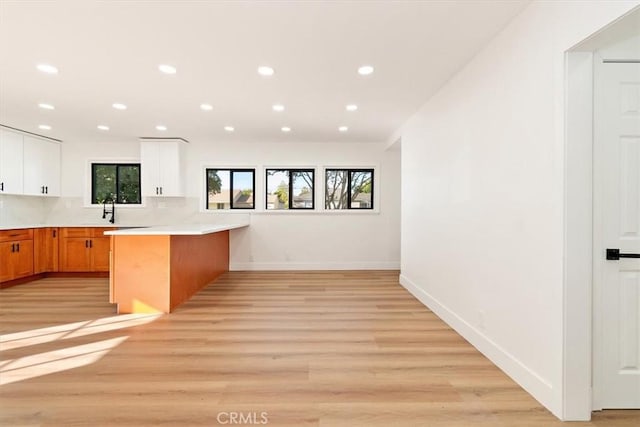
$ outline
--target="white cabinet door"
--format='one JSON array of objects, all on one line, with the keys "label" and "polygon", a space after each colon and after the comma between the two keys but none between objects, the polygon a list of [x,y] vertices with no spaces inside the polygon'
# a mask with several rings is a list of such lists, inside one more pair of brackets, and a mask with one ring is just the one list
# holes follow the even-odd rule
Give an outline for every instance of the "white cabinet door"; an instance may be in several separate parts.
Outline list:
[{"label": "white cabinet door", "polygon": [[29,195],[52,196],[59,196],[60,192],[60,146],[56,143],[28,136],[24,136],[24,194]]},{"label": "white cabinet door", "polygon": [[44,183],[46,187],[46,196],[55,197],[60,197],[61,181],[61,153],[60,144],[58,143],[46,141],[41,141],[42,145],[41,149],[44,152],[46,161],[44,171]]},{"label": "white cabinet door", "polygon": [[0,194],[23,194],[23,135],[18,133],[0,129]]},{"label": "white cabinet door", "polygon": [[23,194],[28,195],[45,195],[44,175],[44,171],[43,171],[46,159],[42,150],[40,150],[40,145],[41,141],[35,138],[27,136],[24,136],[24,189]]},{"label": "white cabinet door", "polygon": [[173,140],[154,140],[152,141],[141,141],[141,155],[142,181],[143,197],[179,197],[184,196],[183,159],[184,142]]},{"label": "white cabinet door", "polygon": [[180,142],[174,142],[166,143],[159,143],[159,162],[160,168],[159,172],[160,180],[160,195],[166,197],[179,197],[184,196],[184,182],[183,175],[184,171],[182,165],[182,151],[184,143]]},{"label": "white cabinet door", "polygon": [[159,196],[160,179],[159,176],[160,167],[159,154],[159,150],[156,141],[141,141],[141,176],[142,196],[144,197]]}]

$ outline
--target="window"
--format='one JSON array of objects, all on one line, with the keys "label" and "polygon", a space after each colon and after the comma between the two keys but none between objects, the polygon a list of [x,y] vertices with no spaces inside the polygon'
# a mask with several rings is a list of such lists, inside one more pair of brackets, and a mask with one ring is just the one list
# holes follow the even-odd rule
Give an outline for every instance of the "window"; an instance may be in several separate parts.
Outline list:
[{"label": "window", "polygon": [[207,184],[206,210],[213,210],[240,209],[254,209],[255,205],[254,197],[255,179],[255,169],[206,169]]},{"label": "window", "polygon": [[266,169],[266,210],[303,209],[314,209],[314,169]]},{"label": "window", "polygon": [[373,183],[374,169],[325,169],[325,209],[331,210],[348,209],[373,209]]},{"label": "window", "polygon": [[140,163],[92,163],[91,168],[92,173],[91,184],[92,185],[91,204],[97,204],[113,201],[118,204],[141,204],[140,167]]}]

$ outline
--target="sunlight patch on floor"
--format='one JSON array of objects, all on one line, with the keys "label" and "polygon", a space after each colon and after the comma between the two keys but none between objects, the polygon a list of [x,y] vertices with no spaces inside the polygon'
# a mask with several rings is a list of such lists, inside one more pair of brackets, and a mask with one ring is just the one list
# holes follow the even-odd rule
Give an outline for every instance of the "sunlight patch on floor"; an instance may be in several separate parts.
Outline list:
[{"label": "sunlight patch on floor", "polygon": [[159,317],[159,314],[150,315],[148,314],[128,314],[109,317],[95,320],[72,323],[50,327],[37,329],[15,333],[0,335],[0,351],[5,351],[33,345],[43,344],[59,340],[81,337],[83,336],[137,326],[149,323]]},{"label": "sunlight patch on floor", "polygon": [[0,385],[3,385],[27,379],[88,365],[97,361],[114,348],[126,340],[129,336],[124,336],[82,345],[37,354],[7,361],[0,370]]},{"label": "sunlight patch on floor", "polygon": [[[12,359],[0,360],[0,386],[45,375],[81,367],[97,362],[110,351],[126,340],[129,335],[118,337],[75,346],[67,347]],[[128,314],[87,321],[72,323],[2,335],[0,337],[0,353],[6,351],[37,345],[60,342],[64,340],[139,326],[149,323],[161,316],[160,314]]]}]

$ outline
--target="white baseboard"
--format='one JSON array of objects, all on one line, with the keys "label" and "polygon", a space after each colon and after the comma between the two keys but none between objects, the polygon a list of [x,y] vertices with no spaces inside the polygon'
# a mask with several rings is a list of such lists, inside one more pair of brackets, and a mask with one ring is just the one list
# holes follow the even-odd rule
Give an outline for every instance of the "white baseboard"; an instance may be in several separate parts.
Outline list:
[{"label": "white baseboard", "polygon": [[469,342],[477,349],[530,394],[539,402],[559,418],[561,417],[561,402],[555,402],[553,386],[496,343],[418,286],[405,275],[400,274],[400,282],[408,291]]},{"label": "white baseboard", "polygon": [[229,271],[257,271],[294,270],[400,270],[400,261],[396,262],[318,262],[314,263],[288,262],[276,262],[272,263],[266,262],[230,262]]}]

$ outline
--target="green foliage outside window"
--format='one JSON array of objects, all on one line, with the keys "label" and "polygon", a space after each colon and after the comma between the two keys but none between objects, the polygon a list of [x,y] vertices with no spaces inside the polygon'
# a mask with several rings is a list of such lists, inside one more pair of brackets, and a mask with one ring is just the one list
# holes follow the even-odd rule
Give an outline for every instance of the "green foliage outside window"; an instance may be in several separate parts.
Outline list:
[{"label": "green foliage outside window", "polygon": [[112,164],[94,163],[92,166],[92,204],[100,204],[113,201],[118,204],[141,204],[141,198],[140,169],[140,164]]}]

